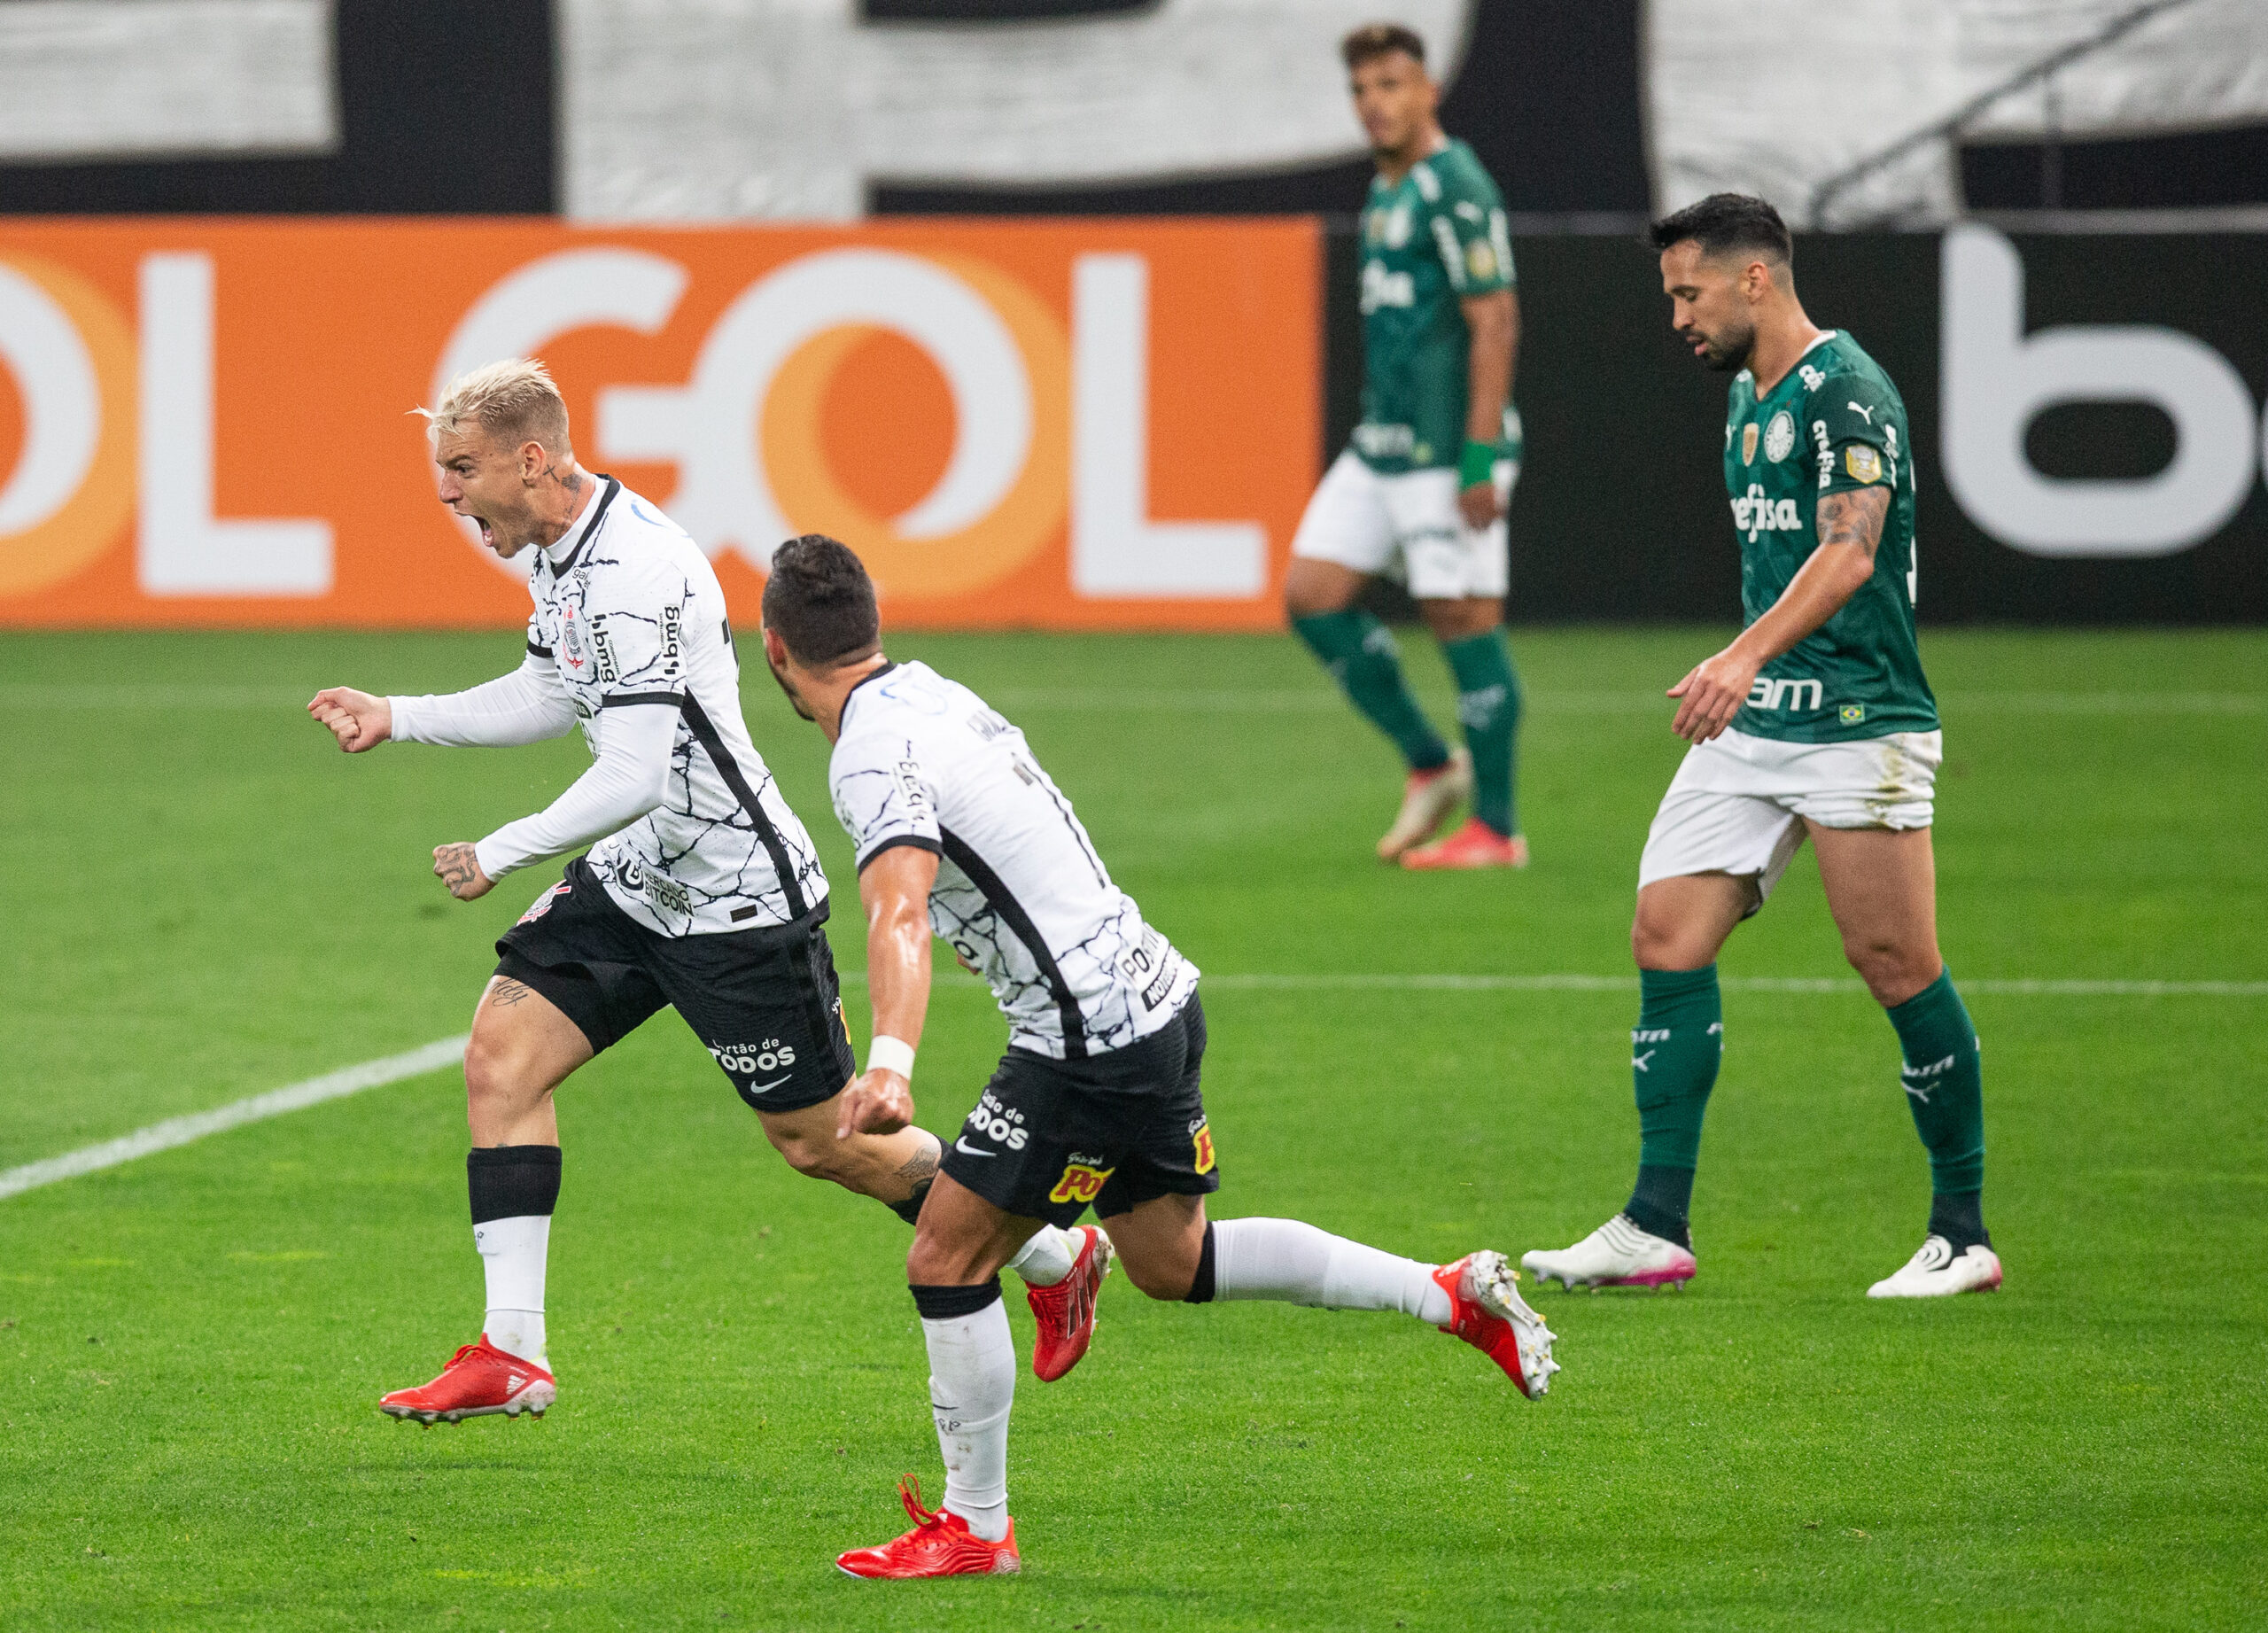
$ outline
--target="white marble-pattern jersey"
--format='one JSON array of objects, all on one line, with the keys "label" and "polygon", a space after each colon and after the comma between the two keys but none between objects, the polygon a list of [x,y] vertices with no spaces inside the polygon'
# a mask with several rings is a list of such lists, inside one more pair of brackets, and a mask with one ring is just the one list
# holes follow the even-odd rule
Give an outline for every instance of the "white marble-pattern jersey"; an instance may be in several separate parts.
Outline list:
[{"label": "white marble-pattern jersey", "polygon": [[827,883],[812,843],[750,739],[741,709],[738,664],[725,600],[711,564],[697,545],[651,503],[610,478],[571,549],[542,552],[528,580],[534,605],[527,631],[531,663],[549,662],[595,757],[601,750],[601,719],[612,710],[652,706],[672,709],[677,718],[665,791],[660,806],[594,844],[586,859],[616,902],[637,921],[666,936],[736,931],[800,920],[827,899]]},{"label": "white marble-pattern jersey", "polygon": [[916,844],[941,856],[928,908],[931,928],[990,984],[1017,1047],[1052,1058],[1082,1058],[1123,1047],[1165,1025],[1194,991],[1200,971],[1144,920],[1135,901],[1115,885],[1068,801],[1039,765],[1021,732],[971,691],[917,662],[886,665],[849,694],[829,770],[835,813],[854,843],[860,869],[893,845]]}]

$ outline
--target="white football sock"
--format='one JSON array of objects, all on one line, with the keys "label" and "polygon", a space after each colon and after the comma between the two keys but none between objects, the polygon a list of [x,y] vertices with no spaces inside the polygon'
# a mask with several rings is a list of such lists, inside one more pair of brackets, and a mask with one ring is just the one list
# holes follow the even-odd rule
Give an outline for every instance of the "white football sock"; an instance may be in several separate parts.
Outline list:
[{"label": "white football sock", "polygon": [[1084,1233],[1075,1230],[1063,1230],[1043,1223],[1007,1266],[1030,1287],[1049,1287],[1058,1285],[1071,1272],[1077,1253],[1084,1245]]},{"label": "white football sock", "polygon": [[1435,1266],[1394,1256],[1291,1219],[1241,1218],[1215,1222],[1215,1298],[1277,1300],[1332,1309],[1396,1310],[1437,1326],[1448,1323],[1451,1314],[1449,1295],[1432,1279]]},{"label": "white football sock", "polygon": [[973,1316],[921,1320],[931,1368],[930,1390],[934,1417],[946,1474],[943,1507],[966,1520],[973,1535],[995,1543],[1006,1536],[1006,1447],[1017,1368],[1006,1305],[997,1298]]},{"label": "white football sock", "polygon": [[495,1348],[524,1359],[543,1363],[546,1357],[545,1287],[550,1215],[529,1215],[494,1219],[474,1225],[476,1245],[483,1258],[486,1285],[485,1334]]}]

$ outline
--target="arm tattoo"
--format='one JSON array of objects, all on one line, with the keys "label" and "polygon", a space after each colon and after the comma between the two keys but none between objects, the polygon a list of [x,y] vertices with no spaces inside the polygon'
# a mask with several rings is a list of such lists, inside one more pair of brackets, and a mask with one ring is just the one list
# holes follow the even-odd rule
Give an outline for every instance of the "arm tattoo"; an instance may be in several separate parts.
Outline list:
[{"label": "arm tattoo", "polygon": [[445,847],[440,859],[444,883],[452,888],[470,883],[476,874],[475,847],[469,843]]},{"label": "arm tattoo", "polygon": [[1829,494],[1820,498],[1817,508],[1817,527],[1820,545],[1857,545],[1871,561],[1879,544],[1891,498],[1888,487],[1876,486],[1864,488]]}]

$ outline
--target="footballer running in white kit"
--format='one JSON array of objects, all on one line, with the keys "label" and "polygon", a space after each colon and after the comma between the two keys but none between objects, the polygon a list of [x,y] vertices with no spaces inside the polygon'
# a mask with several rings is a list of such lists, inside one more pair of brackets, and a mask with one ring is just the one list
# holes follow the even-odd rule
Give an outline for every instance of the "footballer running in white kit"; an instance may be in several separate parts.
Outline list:
[{"label": "footballer running in white kit", "polygon": [[603,834],[583,859],[624,914],[662,937],[726,932],[797,921],[827,901],[827,883],[807,831],[787,805],[745,729],[738,691],[738,664],[723,595],[706,555],[656,507],[611,478],[601,477],[597,498],[556,544],[540,549],[528,581],[532,601],[524,663],[514,674],[451,697],[392,697],[395,740],[454,745],[537,741],[579,726],[595,765],[548,810],[501,827],[475,847],[484,873],[494,880]]},{"label": "footballer running in white kit", "polygon": [[706,556],[656,509],[612,478],[600,477],[597,495],[558,542],[538,549],[528,583],[533,604],[523,666],[495,682],[447,697],[392,697],[396,740],[450,745],[532,742],[579,727],[594,758],[592,768],[545,811],[502,826],[474,846],[481,871],[493,880],[598,838],[499,943],[499,974],[523,982],[562,1009],[602,1051],[667,1003],[676,1004],[743,1097],[759,1109],[788,1110],[829,1098],[842,1088],[853,1065],[820,922],[827,916],[827,885],[811,840],[749,739],[740,707],[737,662],[723,595]]},{"label": "footballer running in white kit", "polygon": [[574,463],[563,399],[540,363],[517,358],[460,376],[429,417],[441,502],[478,525],[483,543],[501,557],[532,556],[525,658],[513,673],[448,696],[376,696],[340,687],[318,693],[308,710],[353,754],[393,741],[453,746],[528,744],[581,728],[594,764],[549,806],[472,842],[436,846],[433,869],[460,900],[484,896],[498,878],[589,844],[496,945],[500,961],[477,1007],[465,1056],[470,1212],[488,1288],[483,1334],[429,1384],[384,1396],[382,1411],[427,1423],[547,1410],[557,1394],[547,1352],[544,1295],[548,1235],[563,1170],[553,1093],[575,1070],[666,1006],[677,1007],[791,1164],[916,1217],[937,1167],[939,1141],[918,1129],[839,1138],[833,1108],[854,1067],[827,938],[827,887],[809,835],[782,797],[742,723],[733,633],[718,578],[696,544],[647,500]]},{"label": "footballer running in white kit", "polygon": [[935,932],[993,989],[1016,1047],[1055,1059],[1085,1059],[1144,1038],[1170,1020],[1195,989],[1199,970],[1144,921],[1136,902],[1115,885],[1069,803],[1038,764],[1021,733],[971,691],[920,663],[889,664],[862,680],[850,694],[829,767],[835,813],[855,844],[859,868],[892,846],[912,844],[942,856],[928,908]]},{"label": "footballer running in white kit", "polygon": [[[1484,1350],[1529,1398],[1543,1395],[1553,1370],[1550,1333],[1520,1299],[1503,1255],[1482,1250],[1443,1266],[1400,1257],[1291,1219],[1207,1220],[1205,1200],[1221,1183],[1200,1079],[1208,1040],[1197,971],[1112,881],[1086,830],[1020,731],[971,691],[919,663],[894,664],[882,653],[873,585],[856,556],[838,540],[810,534],[779,548],[764,599],[765,657],[796,709],[835,742],[829,773],[837,814],[857,846],[875,1026],[867,1070],[842,1097],[844,1131],[906,1126],[914,1114],[910,1082],[928,999],[931,930],[988,982],[1009,1025],[1009,1047],[953,1140],[920,1217],[906,1268],[929,1354],[931,1406],[947,1475],[943,1505],[928,1510],[910,1479],[900,1494],[914,1529],[882,1545],[842,1554],[839,1567],[862,1578],[1013,1573],[1021,1560],[1006,1506],[1006,1443],[1017,1365],[997,1273],[1006,1266],[1023,1276],[1041,1319],[1033,1370],[1052,1377],[1049,1302],[1068,1287],[1089,1310],[1076,1345],[1084,1354],[1094,1294],[1114,1257],[1148,1296],[1195,1303],[1262,1298],[1340,1309],[1393,1310],[1432,1323]],[[1090,1206],[1101,1223],[1071,1229]]]}]

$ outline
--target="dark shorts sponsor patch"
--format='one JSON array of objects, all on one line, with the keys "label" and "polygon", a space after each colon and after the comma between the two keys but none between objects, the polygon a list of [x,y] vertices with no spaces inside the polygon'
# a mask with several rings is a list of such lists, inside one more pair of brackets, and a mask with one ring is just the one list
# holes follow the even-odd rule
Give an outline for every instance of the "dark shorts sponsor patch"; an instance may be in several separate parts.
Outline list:
[{"label": "dark shorts sponsor patch", "polygon": [[585,861],[579,858],[498,943],[498,973],[531,987],[572,1019],[597,1053],[604,1051],[664,1007],[675,1007],[749,1105],[766,1112],[791,1111],[825,1100],[841,1091],[855,1071],[830,947],[821,926],[826,906],[798,923],[734,932],[664,937],[622,912]]},{"label": "dark shorts sponsor patch", "polygon": [[1208,1195],[1219,1187],[1215,1149],[1199,1084],[1207,1037],[1201,1006],[1195,994],[1165,1027],[1131,1046],[1081,1060],[1058,1061],[1021,1050],[1009,1051],[944,1155],[943,1171],[1010,1214],[1068,1226],[1090,1207],[1107,1219],[1162,1194]]}]

